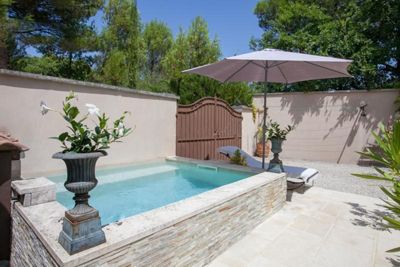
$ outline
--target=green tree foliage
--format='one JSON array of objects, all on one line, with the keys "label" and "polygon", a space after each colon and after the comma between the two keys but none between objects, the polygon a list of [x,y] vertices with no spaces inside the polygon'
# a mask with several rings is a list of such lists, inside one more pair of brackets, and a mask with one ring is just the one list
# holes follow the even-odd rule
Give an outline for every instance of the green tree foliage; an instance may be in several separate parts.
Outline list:
[{"label": "green tree foliage", "polygon": [[186,35],[181,28],[180,31],[176,38],[174,43],[172,47],[168,52],[162,62],[163,69],[165,70],[167,75],[169,78],[169,84],[173,91],[179,96],[180,91],[179,90],[183,75],[181,72],[182,70],[187,69],[189,55],[190,57],[189,50],[188,42],[186,36]]},{"label": "green tree foliage", "polygon": [[7,6],[11,3],[7,0],[0,0],[0,68],[7,68],[8,66],[8,60],[7,41],[9,37],[8,23],[7,10]]},{"label": "green tree foliage", "polygon": [[354,63],[350,66],[350,72],[356,77],[352,79],[340,79],[312,82],[306,82],[284,88],[287,90],[316,90],[384,87],[399,79],[400,73],[400,67],[398,63],[400,59],[400,34],[397,20],[400,14],[400,2],[396,0],[387,0],[383,1],[375,0],[358,1],[354,0],[330,0],[326,1],[306,0],[260,0],[257,5],[254,12],[264,33],[260,39],[254,39],[250,42],[252,49],[260,49],[266,47],[272,47],[287,50],[323,55],[328,55],[353,59]]},{"label": "green tree foliage", "polygon": [[[379,124],[380,131],[380,135],[377,133],[372,133],[379,148],[379,151],[374,151],[368,148],[366,152],[359,152],[359,154],[376,162],[384,166],[384,168],[375,167],[377,174],[352,174],[365,179],[384,180],[392,183],[392,188],[387,188],[382,186],[381,190],[388,196],[388,200],[383,200],[386,204],[385,206],[391,214],[391,216],[384,216],[383,218],[387,223],[387,227],[397,230],[400,230],[400,120],[395,121],[392,129],[385,128],[383,124]],[[388,252],[400,252],[400,247],[389,250]]]},{"label": "green tree foliage", "polygon": [[172,46],[174,41],[173,36],[171,31],[165,23],[154,20],[145,25],[142,35],[144,45],[145,55],[144,65],[141,71],[142,75],[141,79],[138,85],[139,88],[158,92],[169,91],[168,83],[166,81],[166,74],[161,63]]},{"label": "green tree foliage", "polygon": [[210,63],[217,61],[221,53],[217,39],[211,40],[209,36],[208,26],[205,20],[200,17],[196,17],[189,28],[187,33],[182,30],[179,33],[172,48],[167,55],[163,63],[169,77],[170,89],[175,93],[181,97],[181,103],[190,103],[200,98],[205,95],[211,95],[206,93],[208,90],[213,92],[217,83],[207,78],[193,75],[182,74],[183,70]]},{"label": "green tree foliage", "polygon": [[51,76],[60,77],[65,77],[65,73],[67,73],[72,69],[73,71],[69,73],[68,78],[79,80],[92,80],[92,71],[91,67],[92,63],[87,61],[88,59],[83,58],[81,59],[76,59],[71,62],[68,58],[58,57],[54,55],[44,55],[40,57],[22,57],[13,61],[12,63],[15,68],[26,72],[35,73]]},{"label": "green tree foliage", "polygon": [[[31,1],[18,0],[8,1],[1,0],[7,3],[1,7],[7,6],[7,16],[8,32],[12,34],[12,38],[17,46],[22,47],[30,46],[35,48],[44,55],[56,55],[62,62],[66,57],[68,60],[63,72],[63,77],[70,77],[74,75],[74,60],[81,60],[85,52],[93,51],[95,48],[92,44],[95,42],[96,36],[93,26],[88,23],[89,18],[96,14],[96,13],[102,5],[102,0],[85,0],[45,1],[41,0]],[[8,55],[12,54],[8,51]]]},{"label": "green tree foliage", "polygon": [[11,0],[0,0],[0,68],[8,68],[12,67],[13,60],[18,58],[24,54],[22,49],[19,49],[17,46],[15,37],[13,34],[16,28],[15,20],[11,20],[8,16],[8,11],[10,6],[12,2]]},{"label": "green tree foliage", "polygon": [[145,47],[146,55],[146,59],[145,70],[148,74],[152,76],[157,75],[162,75],[164,72],[161,63],[164,58],[168,52],[171,48],[174,42],[172,32],[165,23],[161,22],[155,20],[145,25],[143,33],[143,39]]},{"label": "green tree foliage", "polygon": [[138,80],[140,68],[143,62],[143,44],[141,36],[141,29],[140,20],[137,8],[136,2],[129,0],[109,0],[104,10],[104,18],[107,24],[100,37],[100,48],[101,54],[98,60],[99,69],[96,78],[102,82],[110,84],[130,87],[135,88]]},{"label": "green tree foliage", "polygon": [[[241,104],[250,105],[252,101],[252,91],[246,83],[234,83],[222,84],[212,79],[196,75],[182,74],[183,70],[217,61],[221,55],[218,38],[210,39],[206,21],[200,17],[195,18],[187,31],[181,30],[174,41],[172,33],[166,24],[158,21],[151,21],[142,29],[136,0],[111,0],[107,1],[97,0],[36,1],[8,0],[0,0],[0,54],[6,54],[2,66],[18,70],[74,79],[96,81],[114,85],[160,92],[172,92],[180,96],[181,103],[191,103],[205,96],[217,96],[232,104]],[[105,26],[100,33],[96,33],[94,27],[90,22],[92,16],[100,10],[104,13]],[[35,47],[42,54],[33,56],[24,54],[25,48]]]},{"label": "green tree foliage", "polygon": [[191,103],[205,96],[216,96],[221,98],[232,104],[240,104],[251,105],[252,91],[246,84],[240,83],[236,83],[222,84],[215,80],[197,75],[189,74],[182,74],[183,70],[214,62],[217,61],[221,54],[219,46],[219,42],[215,37],[212,41],[209,36],[208,27],[206,21],[200,17],[195,18],[187,32],[181,30],[176,39],[174,44],[163,61],[163,65],[169,78],[169,85],[171,91],[180,96],[180,102],[184,104]]}]

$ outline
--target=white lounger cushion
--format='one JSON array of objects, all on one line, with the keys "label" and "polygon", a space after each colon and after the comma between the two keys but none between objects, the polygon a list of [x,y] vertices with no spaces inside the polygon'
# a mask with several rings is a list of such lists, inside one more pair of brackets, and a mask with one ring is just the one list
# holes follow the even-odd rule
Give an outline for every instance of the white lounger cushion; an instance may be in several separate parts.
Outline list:
[{"label": "white lounger cushion", "polygon": [[[316,178],[319,172],[316,169],[299,167],[292,166],[288,166],[284,165],[283,167],[288,176],[288,181],[295,183],[303,182],[309,185],[313,185]],[[218,152],[232,158],[233,154],[234,156],[235,151],[239,149],[241,154],[246,160],[248,166],[255,168],[262,168],[262,163],[239,148],[234,146],[225,146],[218,148]],[[267,161],[263,169],[268,169],[268,165]]]}]

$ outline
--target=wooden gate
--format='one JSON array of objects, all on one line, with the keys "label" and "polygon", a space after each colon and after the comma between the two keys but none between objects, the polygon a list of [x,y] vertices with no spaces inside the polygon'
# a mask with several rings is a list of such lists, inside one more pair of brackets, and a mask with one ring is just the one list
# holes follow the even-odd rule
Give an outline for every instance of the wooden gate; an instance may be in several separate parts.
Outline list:
[{"label": "wooden gate", "polygon": [[218,154],[216,149],[221,146],[234,146],[241,147],[242,119],[241,113],[234,110],[224,100],[211,97],[205,97],[189,105],[178,105],[177,114],[177,125],[176,130],[177,134],[176,151],[177,156],[199,159],[226,159],[226,157]]}]

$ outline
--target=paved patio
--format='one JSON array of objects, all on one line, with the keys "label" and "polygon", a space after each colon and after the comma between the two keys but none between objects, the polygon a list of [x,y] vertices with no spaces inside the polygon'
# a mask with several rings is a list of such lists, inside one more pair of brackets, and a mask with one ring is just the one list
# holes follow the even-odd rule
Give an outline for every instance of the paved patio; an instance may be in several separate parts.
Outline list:
[{"label": "paved patio", "polygon": [[382,227],[380,215],[384,213],[384,209],[376,204],[383,204],[379,199],[353,194],[313,187],[303,194],[297,193],[288,196],[288,200],[284,208],[256,228],[244,238],[235,244],[211,263],[208,267],[247,266],[271,266],[276,267],[287,266],[317,266],[321,267],[336,266],[344,267],[391,266],[400,266],[400,254],[389,254],[384,251],[400,245],[400,231],[390,232]]}]

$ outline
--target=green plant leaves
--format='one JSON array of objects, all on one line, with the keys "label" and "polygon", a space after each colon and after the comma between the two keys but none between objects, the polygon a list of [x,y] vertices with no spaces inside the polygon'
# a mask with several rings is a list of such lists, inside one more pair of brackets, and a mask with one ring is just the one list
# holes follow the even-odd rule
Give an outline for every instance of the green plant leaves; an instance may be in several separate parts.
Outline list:
[{"label": "green plant leaves", "polygon": [[98,120],[98,124],[91,129],[84,123],[90,115],[89,113],[79,119],[78,117],[80,113],[79,108],[71,103],[71,102],[76,99],[76,95],[71,92],[65,99],[63,103],[62,116],[68,124],[67,127],[69,131],[61,133],[58,137],[52,138],[59,140],[62,144],[63,151],[66,152],[71,151],[79,153],[86,153],[100,150],[101,149],[108,149],[113,142],[119,142],[120,139],[131,133],[132,129],[130,128],[125,128],[123,123],[126,116],[129,112],[125,111],[119,118],[112,123],[113,127],[109,129],[108,124],[109,118],[104,113],[100,116],[97,116]]},{"label": "green plant leaves", "polygon": [[387,178],[376,175],[368,174],[358,174],[352,173],[351,175],[366,179],[380,180],[391,181],[393,180]]},{"label": "green plant leaves", "polygon": [[243,166],[247,166],[247,163],[245,158],[244,157],[243,158],[239,149],[237,149],[234,153],[234,155],[230,158],[230,162],[234,164]]},{"label": "green plant leaves", "polygon": [[58,140],[62,142],[64,142],[68,136],[69,135],[68,132],[65,132],[63,133],[58,136]]},{"label": "green plant leaves", "polygon": [[[375,150],[367,149],[366,152],[357,152],[361,155],[383,165],[386,169],[375,167],[377,174],[351,174],[361,178],[367,179],[382,180],[392,182],[392,188],[389,189],[384,187],[379,187],[390,200],[382,200],[386,203],[385,208],[391,212],[391,216],[384,216],[383,219],[388,223],[387,227],[393,229],[400,230],[400,120],[395,121],[392,129],[386,127],[381,123],[378,125],[379,133],[373,133],[374,138],[378,146],[379,150]],[[400,247],[389,250],[387,252],[400,252]]]},{"label": "green plant leaves", "polygon": [[104,129],[106,126],[108,119],[108,117],[107,119],[104,113],[103,113],[101,117],[99,115],[98,119],[99,117],[99,127],[102,129]]},{"label": "green plant leaves", "polygon": [[400,252],[400,247],[396,247],[398,248],[391,249],[385,252],[393,253],[398,252]]},{"label": "green plant leaves", "polygon": [[286,135],[294,129],[294,127],[290,125],[287,125],[283,130],[277,122],[273,122],[271,119],[267,127],[267,131],[266,131],[268,139],[279,139],[286,140]]},{"label": "green plant leaves", "polygon": [[74,106],[75,107],[71,107],[68,111],[68,115],[71,120],[72,118],[72,120],[76,118],[79,113],[79,112],[78,108]]}]

